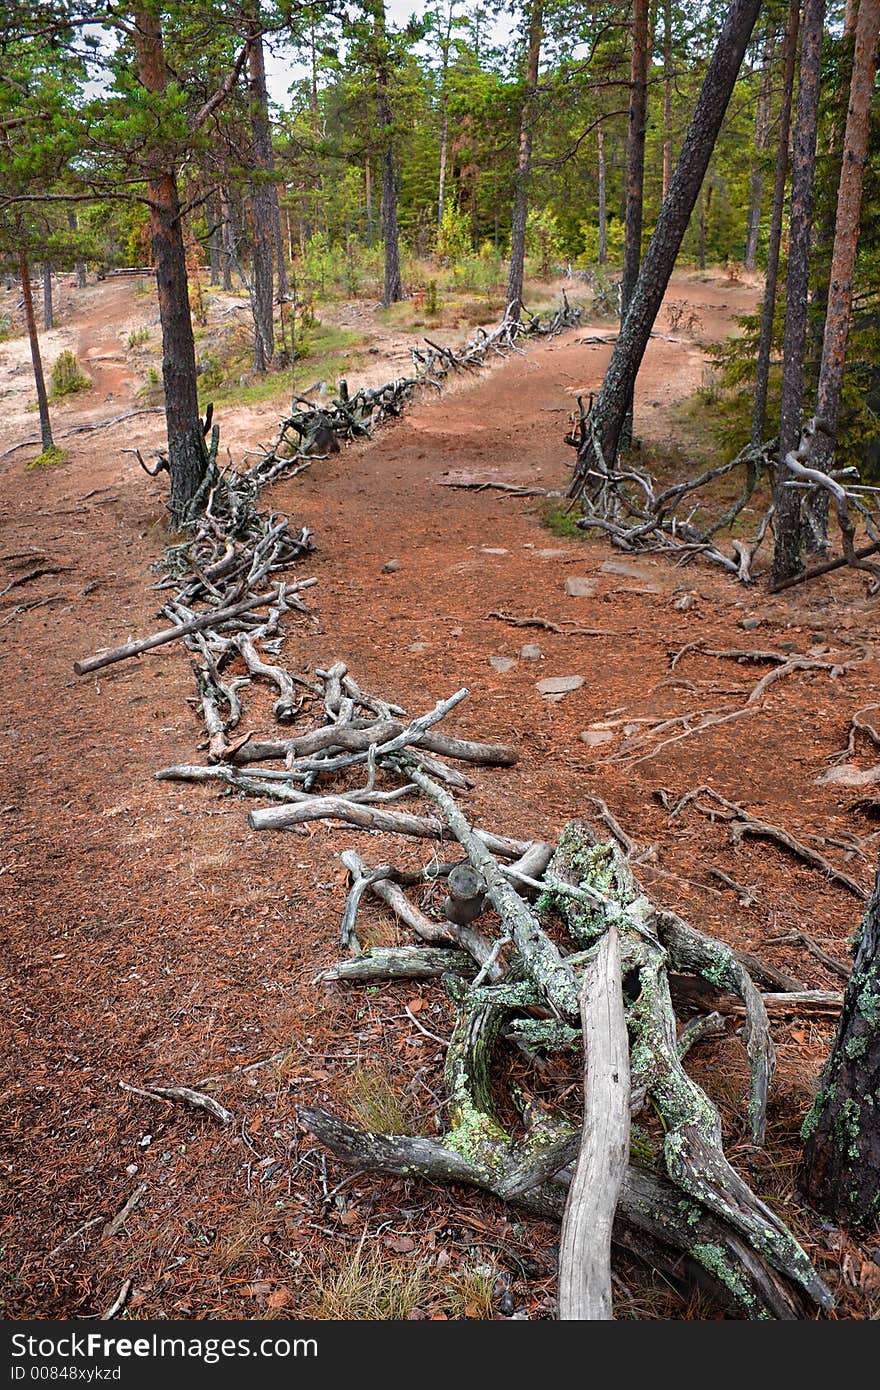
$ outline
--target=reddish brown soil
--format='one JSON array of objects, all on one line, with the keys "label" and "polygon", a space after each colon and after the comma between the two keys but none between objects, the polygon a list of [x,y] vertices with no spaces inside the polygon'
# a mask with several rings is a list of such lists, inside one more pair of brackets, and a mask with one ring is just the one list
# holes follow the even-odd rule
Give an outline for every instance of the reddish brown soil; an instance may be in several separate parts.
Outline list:
[{"label": "reddish brown soil", "polygon": [[[252,834],[240,799],[152,778],[158,767],[201,757],[190,666],[176,645],[80,680],[72,660],[158,627],[150,567],[165,544],[164,493],[122,448],[161,443],[160,417],[150,417],[65,440],[67,463],[27,472],[25,450],[2,461],[1,587],[43,565],[63,567],[0,595],[5,699],[2,886],[6,957],[3,984],[2,1312],[8,1319],[98,1316],[131,1279],[126,1317],[308,1317],[315,1312],[315,1278],[348,1259],[363,1235],[402,1267],[431,1260],[433,1292],[424,1315],[468,1316],[442,1300],[457,1271],[478,1261],[509,1271],[516,1305],[536,1318],[553,1312],[555,1233],[477,1193],[349,1174],[296,1126],[301,1102],[343,1107],[355,1068],[378,1061],[392,1075],[416,1126],[434,1133],[444,1054],[403,1012],[407,1001],[429,1032],[448,1035],[449,1016],[439,988],[396,984],[366,990],[315,983],[333,957],[346,879],[337,854],[351,844],[372,861],[425,862],[428,849],[321,823],[303,834]],[[774,600],[699,563],[680,570],[663,558],[640,559],[641,579],[599,570],[614,553],[602,542],[552,536],[535,501],[439,486],[447,471],[564,488],[569,451],[561,442],[574,393],[598,385],[609,350],[581,346],[575,331],[421,403],[393,427],[273,490],[270,504],[315,531],[313,620],[289,618],[286,662],[301,674],[343,658],[361,685],[420,713],[464,684],[472,693],[448,721],[454,732],[516,744],[516,767],[480,770],[466,806],[474,821],[521,836],[550,838],[600,795],[636,841],[657,846],[649,891],[706,930],[764,957],[817,989],[837,989],[840,981],[805,950],[777,940],[798,926],[843,958],[861,911],[856,898],[770,844],[751,840],[732,850],[723,827],[689,812],[670,822],[657,797],[706,784],[797,836],[861,837],[862,853],[831,843],[822,852],[868,887],[877,837],[849,790],[815,781],[845,744],[851,713],[876,698],[877,655],[837,678],[807,670],[774,684],[751,715],[682,741],[639,763],[609,762],[628,722],[737,705],[766,670],[691,652],[670,672],[671,655],[690,642],[713,647],[828,647],[845,662],[873,640],[877,607],[858,578],[839,574]],[[836,1291],[839,1318],[877,1317],[880,1270],[867,1247],[822,1224],[797,1194],[798,1132],[832,1033],[830,1018],[775,1021],[779,1063],[765,1151],[750,1149],[744,1120],[747,1076],[732,1022],[728,1038],[696,1049],[688,1063],[722,1108],[728,1152],[747,1179],[785,1214]],[[653,342],[640,380],[637,429],[659,441],[670,431],[667,407],[698,386],[703,359],[694,345]],[[712,1317],[622,1265],[619,1316]],[[233,1128],[119,1088],[207,1082],[237,1117]],[[674,297],[700,304],[705,334],[717,337],[755,291],[719,282],[678,283]],[[98,397],[65,407],[60,428],[131,406],[123,373],[109,360]],[[273,433],[272,414],[249,412],[220,421],[234,455]],[[95,365],[123,315],[126,291],[114,285],[85,343]],[[592,637],[507,625],[493,611],[609,631]],[[580,673],[584,686],[557,701],[538,694],[536,679]],[[488,661],[533,641],[544,654],[499,674]],[[714,865],[757,892],[748,908],[708,874]],[[563,584],[570,575],[598,578],[595,598],[569,598]],[[395,939],[378,908],[365,908],[364,935]],[[142,1182],[141,1202],[114,1235],[104,1229]],[[578,734],[606,721],[613,740],[590,748]],[[267,701],[251,706],[271,726]],[[0,449],[23,437],[17,422]]]}]

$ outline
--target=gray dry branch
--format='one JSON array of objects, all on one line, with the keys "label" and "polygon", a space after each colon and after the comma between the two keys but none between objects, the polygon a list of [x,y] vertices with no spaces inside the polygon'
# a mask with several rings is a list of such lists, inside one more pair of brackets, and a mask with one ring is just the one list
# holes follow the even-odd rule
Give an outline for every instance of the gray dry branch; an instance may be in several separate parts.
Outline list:
[{"label": "gray dry branch", "polygon": [[[442,1141],[364,1133],[320,1110],[301,1111],[301,1119],[332,1151],[359,1167],[473,1184],[547,1215],[562,1216],[572,1178],[569,1165],[581,1152],[580,1169],[606,1172],[597,1209],[581,1181],[575,1183],[561,1245],[561,1317],[608,1317],[611,1277],[607,1237],[662,1269],[698,1267],[723,1302],[743,1317],[803,1317],[804,1299],[828,1307],[831,1296],[789,1230],[749,1189],[723,1155],[719,1114],[684,1070],[681,1059],[688,1047],[722,1027],[717,1014],[700,1021],[679,1044],[667,968],[698,977],[706,989],[741,999],[753,1088],[749,1116],[755,1143],[762,1141],[774,1056],[766,1010],[746,968],[729,949],[653,906],[635,880],[626,857],[579,821],[566,826],[550,862],[528,849],[535,876],[500,863],[486,846],[496,844],[513,854],[515,841],[473,828],[450,791],[401,750],[386,769],[427,796],[485,888],[486,905],[501,921],[494,939],[483,923],[435,922],[407,902],[405,885],[447,878],[456,865],[432,863],[420,874],[395,872],[388,864],[373,870],[347,850],[345,859],[353,884],[344,915],[345,942],[352,947],[358,904],[367,893],[389,902],[401,922],[430,944],[350,954],[323,977],[333,981],[440,977],[458,1016],[446,1054],[447,1132]],[[578,1047],[578,1021],[587,1034],[604,1040],[589,1050],[583,1115],[551,1111],[517,1091],[502,1105],[497,1097],[505,1069],[498,1065],[503,1046],[516,1047],[533,1065],[544,1052]],[[625,1095],[634,1115],[649,1101],[663,1121],[663,1146],[646,1157],[642,1140],[619,1169],[629,1115],[612,1124],[609,1097]],[[631,1097],[619,1051],[620,1030],[600,1028],[595,999],[618,999],[632,1076]],[[610,928],[619,940],[620,969],[607,956]],[[598,984],[610,972],[616,982],[610,994]],[[515,1127],[500,1117],[519,1111]],[[616,1170],[623,1185],[616,1200]]]}]

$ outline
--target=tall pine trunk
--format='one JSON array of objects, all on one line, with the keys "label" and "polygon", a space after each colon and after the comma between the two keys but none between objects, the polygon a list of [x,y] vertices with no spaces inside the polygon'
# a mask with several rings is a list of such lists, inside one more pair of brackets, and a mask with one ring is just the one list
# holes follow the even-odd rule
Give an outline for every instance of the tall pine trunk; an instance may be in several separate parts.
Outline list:
[{"label": "tall pine trunk", "polygon": [[403,298],[400,258],[397,206],[397,187],[393,121],[389,92],[390,83],[388,47],[384,0],[375,0],[374,7],[375,68],[377,119],[381,137],[381,214],[384,245],[384,272],[383,305],[387,307]]},{"label": "tall pine trunk", "polygon": [[786,485],[791,475],[785,463],[786,454],[797,447],[801,435],[805,374],[804,367],[809,287],[809,278],[822,46],[826,0],[805,0],[796,123],[794,134],[789,229],[789,251],[786,293],[778,480],[776,494],[776,537],[773,565],[773,584],[795,577],[801,567],[802,533],[800,511],[800,491]]},{"label": "tall pine trunk", "polygon": [[751,442],[756,448],[763,442],[769,383],[769,373],[776,302],[780,253],[789,153],[789,143],[800,15],[800,0],[791,0],[782,51],[783,80],[768,248],[751,430]]},{"label": "tall pine trunk", "polygon": [[273,268],[277,201],[271,179],[273,161],[263,46],[257,18],[251,18],[248,25],[251,42],[248,59],[251,141],[251,166],[253,173],[250,195],[252,227],[251,298],[255,332],[253,367],[255,372],[264,373],[270,365],[274,354],[274,279]]},{"label": "tall pine trunk", "polygon": [[601,122],[597,127],[598,198],[598,246],[597,257],[599,266],[604,266],[607,262],[607,198],[606,171],[604,147],[604,132]]},{"label": "tall pine trunk", "polygon": [[220,282],[221,252],[221,215],[219,199],[215,191],[207,203],[209,227],[208,241],[209,257],[209,284],[216,287]]},{"label": "tall pine trunk", "polygon": [[[170,506],[172,523],[178,526],[187,520],[207,467],[208,460],[198,409],[195,351],[190,310],[180,202],[173,163],[166,162],[160,149],[152,154],[153,165],[148,182],[151,239],[155,266],[162,337],[164,400],[171,485]],[[139,6],[135,11],[137,67],[139,79],[148,92],[164,93],[167,79],[161,24],[157,10],[151,6]]]},{"label": "tall pine trunk", "polygon": [[663,50],[663,155],[662,178],[662,199],[667,196],[672,170],[672,119],[673,97],[673,56],[672,33],[672,0],[663,0],[664,31]]},{"label": "tall pine trunk", "polygon": [[523,291],[526,229],[532,156],[532,134],[541,45],[543,34],[543,0],[531,0],[528,23],[525,84],[520,117],[519,147],[511,228],[511,249],[506,301],[508,316],[515,321],[519,321]]},{"label": "tall pine trunk", "polygon": [[30,268],[26,252],[20,248],[18,256],[26,321],[38,406],[42,447],[44,451],[53,448],[53,441],[47,395],[34,308],[30,274]]},{"label": "tall pine trunk", "polygon": [[[616,460],[621,430],[640,365],[717,139],[762,0],[732,0],[685,137],[683,147],[633,294],[592,416],[602,457],[610,467]],[[593,444],[589,440],[579,455],[569,495],[579,495],[593,458]]]},{"label": "tall pine trunk", "polygon": [[[633,0],[630,89],[626,157],[626,205],[624,255],[621,294],[622,318],[626,315],[639,275],[643,218],[644,166],[647,119],[648,21],[648,0]],[[630,447],[632,440],[632,398],[630,398],[621,431],[620,446],[624,450]]]},{"label": "tall pine trunk", "polygon": [[441,40],[440,107],[440,145],[438,187],[438,229],[442,228],[445,206],[449,133],[448,86],[448,68],[455,0],[447,0],[446,25]]},{"label": "tall pine trunk", "polygon": [[746,270],[751,271],[755,269],[759,236],[764,185],[763,159],[769,133],[772,86],[773,57],[776,44],[776,29],[771,26],[768,30],[764,47],[762,72],[759,87],[756,111],[754,141],[754,157],[751,168],[744,263]]},{"label": "tall pine trunk", "polygon": [[221,244],[221,262],[222,288],[226,291],[232,291],[232,271],[235,259],[234,238],[231,215],[230,195],[227,187],[222,186],[220,192],[220,210],[221,224],[220,228]]},{"label": "tall pine trunk", "polygon": [[41,268],[43,299],[43,325],[45,332],[54,329],[54,309],[53,302],[52,263],[43,261]]},{"label": "tall pine trunk", "polygon": [[[849,100],[838,194],[834,239],[818,388],[816,413],[824,423],[828,433],[817,435],[813,464],[827,472],[831,467],[840,412],[847,344],[851,321],[855,266],[859,234],[864,174],[867,155],[880,23],[880,0],[860,0],[856,29]],[[825,493],[826,507],[818,511],[819,523],[827,525],[827,497]]]}]

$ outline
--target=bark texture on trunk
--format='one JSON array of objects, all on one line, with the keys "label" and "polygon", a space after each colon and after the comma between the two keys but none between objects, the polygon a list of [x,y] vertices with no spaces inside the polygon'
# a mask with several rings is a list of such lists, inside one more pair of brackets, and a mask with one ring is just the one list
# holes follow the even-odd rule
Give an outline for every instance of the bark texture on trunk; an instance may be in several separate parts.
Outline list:
[{"label": "bark texture on trunk", "polygon": [[776,44],[775,26],[768,29],[764,50],[762,71],[757,102],[754,141],[754,158],[751,169],[744,263],[746,269],[751,271],[755,269],[757,254],[764,186],[763,158],[769,133],[771,109],[773,61]]},{"label": "bark texture on trunk", "polygon": [[49,331],[54,328],[53,290],[52,283],[52,265],[48,262],[43,262],[41,267],[43,296],[43,322],[44,330]]},{"label": "bark texture on trunk", "polygon": [[233,231],[231,217],[230,197],[227,188],[222,187],[220,193],[220,208],[221,224],[220,228],[221,244],[221,262],[222,286],[225,291],[232,291],[232,272],[235,256]]},{"label": "bark texture on trunk", "polygon": [[626,165],[626,212],[622,296],[623,310],[625,315],[639,276],[643,211],[644,160],[647,117],[648,5],[648,0],[633,0],[633,15],[630,89]]},{"label": "bark texture on trunk", "polygon": [[[630,89],[626,157],[626,204],[623,270],[621,288],[621,318],[625,316],[639,276],[643,219],[645,141],[647,124],[647,86],[649,27],[649,13],[648,0],[633,0]],[[628,450],[632,445],[633,403],[630,395],[619,441],[621,450]]]},{"label": "bark texture on trunk", "polygon": [[393,117],[389,94],[389,74],[384,0],[378,0],[374,8],[377,120],[382,142],[381,167],[381,214],[384,245],[384,276],[383,305],[387,307],[403,298],[403,291],[400,264],[399,235],[397,208],[397,183],[394,144]]},{"label": "bark texture on trunk", "polygon": [[663,100],[663,152],[662,197],[664,200],[668,192],[672,170],[672,127],[673,85],[672,0],[663,0],[664,29],[663,68],[664,93]]},{"label": "bark texture on trunk", "polygon": [[864,174],[867,155],[880,23],[880,0],[860,0],[856,30],[849,101],[838,195],[830,280],[818,390],[817,413],[832,434],[822,438],[814,455],[814,465],[827,471],[833,455],[833,440],[839,420],[847,342],[851,321],[854,275],[859,234]]},{"label": "bark texture on trunk", "polygon": [[263,45],[256,19],[249,22],[252,41],[248,56],[251,138],[251,163],[254,175],[251,186],[250,198],[252,221],[251,297],[255,331],[254,354],[254,370],[259,373],[267,371],[274,355],[274,278],[273,267],[277,206],[277,198],[271,179],[273,161]]},{"label": "bark texture on trunk", "polygon": [[511,228],[511,251],[506,301],[509,318],[519,321],[523,287],[526,225],[527,221],[532,153],[532,133],[541,44],[543,35],[543,0],[532,0],[528,24],[525,87],[521,112],[517,170]]},{"label": "bark texture on trunk", "polygon": [[[148,180],[151,240],[155,265],[162,336],[164,400],[171,485],[170,508],[174,526],[186,520],[207,468],[207,456],[198,409],[195,351],[188,293],[185,249],[176,176],[173,165],[164,164],[161,150],[152,153],[154,170]],[[136,37],[135,42],[139,80],[149,92],[163,93],[168,82],[159,12],[148,6],[135,10]]]},{"label": "bark texture on trunk", "polygon": [[784,462],[787,453],[797,448],[801,434],[805,373],[804,368],[809,286],[809,270],[812,227],[822,42],[824,29],[825,0],[805,0],[797,108],[793,147],[789,231],[789,247],[783,356],[783,372],[780,423],[779,467],[776,497],[776,538],[773,566],[773,582],[779,584],[800,571],[802,542],[799,491],[786,485],[791,475]]},{"label": "bark texture on trunk", "polygon": [[604,133],[601,123],[597,127],[598,200],[598,249],[597,254],[598,264],[604,266],[607,262],[607,192],[606,171],[604,147]]},{"label": "bark texture on trunk", "polygon": [[[615,461],[624,418],[644,353],[696,201],[743,59],[762,0],[732,0],[687,131],[680,156],[650,244],[598,398],[591,414],[600,453],[610,467]],[[591,439],[580,453],[570,493],[577,496],[581,490],[585,471],[595,456]]]},{"label": "bark texture on trunk", "polygon": [[209,254],[209,285],[214,286],[220,285],[221,261],[221,215],[219,198],[216,193],[208,201],[207,207],[209,226],[208,244]]},{"label": "bark texture on trunk", "polygon": [[838,1222],[876,1229],[880,1218],[880,1013],[880,866],[859,934],[852,975],[845,992],[843,1009],[817,1099],[804,1125],[804,1184],[808,1197],[817,1208]]},{"label": "bark texture on trunk", "polygon": [[782,56],[783,80],[768,248],[756,375],[756,383],[752,417],[751,442],[756,448],[763,442],[769,381],[769,371],[777,291],[780,250],[789,154],[789,143],[800,15],[800,0],[790,0]]},{"label": "bark texture on trunk", "polygon": [[38,406],[42,447],[44,451],[53,447],[53,442],[46,389],[34,308],[30,276],[30,268],[26,252],[20,247],[18,257],[26,321]]}]

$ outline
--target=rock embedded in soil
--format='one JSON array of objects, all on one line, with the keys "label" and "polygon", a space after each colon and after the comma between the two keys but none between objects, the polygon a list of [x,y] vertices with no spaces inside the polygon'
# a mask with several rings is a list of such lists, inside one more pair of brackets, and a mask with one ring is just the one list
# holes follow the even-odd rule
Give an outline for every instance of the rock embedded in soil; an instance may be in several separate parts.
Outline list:
[{"label": "rock embedded in soil", "polygon": [[516,664],[516,659],[500,655],[491,655],[488,660],[491,667],[496,671],[502,673],[506,672],[514,668]]},{"label": "rock embedded in soil", "polygon": [[644,568],[622,561],[609,559],[602,562],[600,566],[600,572],[643,581],[651,581],[655,576]]},{"label": "rock embedded in soil", "polygon": [[565,581],[565,592],[571,597],[595,597],[598,590],[598,581],[594,578],[582,576],[569,576]]},{"label": "rock embedded in soil", "polygon": [[543,653],[541,648],[536,644],[526,644],[521,649],[519,653],[520,659],[527,660],[539,660],[543,659]]},{"label": "rock embedded in soil", "polygon": [[588,729],[582,731],[578,736],[580,740],[589,746],[597,746],[612,741],[615,736],[612,730],[604,729]]},{"label": "rock embedded in soil", "polygon": [[383,564],[381,572],[384,573],[392,573],[398,571],[401,567],[401,562],[397,559],[390,559]]},{"label": "rock embedded in soil", "polygon": [[579,675],[548,677],[536,682],[536,688],[543,695],[564,695],[580,688],[584,683],[584,678]]},{"label": "rock embedded in soil", "polygon": [[880,766],[864,770],[853,764],[842,764],[827,770],[815,779],[817,785],[838,785],[854,788],[861,788],[874,785],[880,782]]}]

